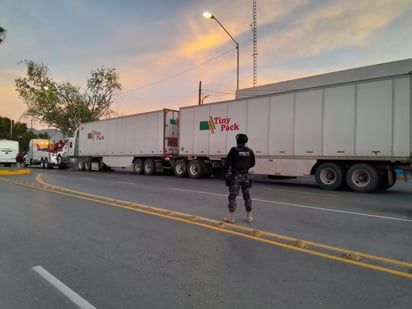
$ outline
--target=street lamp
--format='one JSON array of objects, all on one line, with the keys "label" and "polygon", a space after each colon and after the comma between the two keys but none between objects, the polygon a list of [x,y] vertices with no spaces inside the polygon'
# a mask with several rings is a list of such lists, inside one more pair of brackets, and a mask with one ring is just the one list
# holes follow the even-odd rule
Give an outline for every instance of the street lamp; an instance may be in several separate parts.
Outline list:
[{"label": "street lamp", "polygon": [[237,55],[237,80],[236,93],[239,89],[239,44],[228,31],[215,16],[208,12],[204,12],[203,15],[205,18],[210,19],[214,19],[219,25],[226,33],[236,45]]}]

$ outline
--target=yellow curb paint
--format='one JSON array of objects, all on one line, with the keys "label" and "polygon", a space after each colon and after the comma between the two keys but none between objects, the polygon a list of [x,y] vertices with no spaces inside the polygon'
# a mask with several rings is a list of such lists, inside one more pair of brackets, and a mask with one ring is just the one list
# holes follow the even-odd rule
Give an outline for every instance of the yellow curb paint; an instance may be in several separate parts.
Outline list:
[{"label": "yellow curb paint", "polygon": [[30,169],[24,169],[22,170],[0,170],[0,175],[24,175],[31,174],[31,173]]}]

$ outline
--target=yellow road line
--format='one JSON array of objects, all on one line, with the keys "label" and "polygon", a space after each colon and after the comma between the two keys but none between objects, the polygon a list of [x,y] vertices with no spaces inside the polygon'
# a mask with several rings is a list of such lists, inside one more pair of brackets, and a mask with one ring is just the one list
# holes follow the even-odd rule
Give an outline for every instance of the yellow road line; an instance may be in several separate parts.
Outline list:
[{"label": "yellow road line", "polygon": [[[162,208],[121,200],[65,188],[47,184],[39,174],[36,179],[40,185],[21,182],[9,179],[2,179],[2,180],[29,187],[43,190],[93,202],[104,204],[160,217],[190,224],[250,239],[269,244],[325,258],[355,265],[409,278],[412,278],[412,263],[385,258],[326,245],[298,239],[278,234],[272,233],[234,224],[226,224],[221,221]],[[322,252],[315,251],[314,249],[321,249],[347,256],[358,257],[364,261],[357,260]],[[378,265],[380,263],[385,263],[393,266],[408,268],[405,270],[398,270]]]}]

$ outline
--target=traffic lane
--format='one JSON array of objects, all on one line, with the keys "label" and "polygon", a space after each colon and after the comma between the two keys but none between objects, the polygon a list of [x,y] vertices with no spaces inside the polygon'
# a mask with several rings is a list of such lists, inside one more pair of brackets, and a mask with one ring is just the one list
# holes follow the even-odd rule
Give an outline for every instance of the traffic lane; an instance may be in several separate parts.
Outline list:
[{"label": "traffic lane", "polygon": [[[355,251],[411,262],[412,251],[410,245],[412,241],[412,219],[405,221],[394,220],[393,217],[377,216],[362,212],[349,212],[345,210],[336,211],[335,200],[317,198],[312,200],[307,200],[299,204],[279,201],[279,199],[253,199],[255,223],[250,224],[244,223],[245,212],[242,198],[238,198],[238,208],[236,214],[236,220],[237,224],[253,227],[258,230],[267,231],[306,241],[314,242],[337,247],[351,251]],[[210,218],[221,219],[227,214],[226,204],[227,200],[226,196],[204,191],[192,191],[184,189],[168,194],[168,200],[177,203],[181,201],[190,201],[191,205],[198,205],[186,210],[193,214],[199,214]],[[170,206],[165,205],[169,210]]]},{"label": "traffic lane", "polygon": [[356,266],[325,259],[184,223],[69,197],[49,192],[25,187],[19,191],[29,191],[30,203],[24,193],[17,196],[13,215],[6,218],[11,226],[17,226],[25,231],[18,247],[20,252],[26,252],[21,258],[24,265],[41,265],[63,281],[98,308],[121,307],[147,307],[154,308],[177,307],[202,307],[271,308],[275,307],[336,308],[345,308],[349,305],[356,308],[386,308],[392,306],[399,308],[409,308],[410,279],[400,277]]},{"label": "traffic lane", "polygon": [[[254,213],[256,220],[252,226],[258,229],[301,239],[339,247],[349,250],[362,252],[410,262],[411,250],[407,244],[412,243],[411,232],[411,221],[397,221],[392,218],[400,218],[396,212],[382,213],[377,206],[383,206],[392,211],[397,209],[396,205],[401,205],[407,209],[412,206],[404,204],[402,199],[397,202],[397,195],[385,198],[378,194],[359,194],[351,192],[332,192],[320,190],[319,194],[313,195],[313,189],[305,193],[300,186],[295,194],[289,192],[293,185],[285,193],[283,189],[273,200],[270,190],[274,184],[256,184],[253,188],[252,194],[254,198]],[[205,217],[220,220],[227,214],[227,196],[226,187],[222,187],[222,181],[211,179],[202,179],[194,180],[169,177],[149,177],[126,174],[88,173],[75,173],[66,175],[62,181],[68,186],[99,193],[111,197]],[[242,198],[238,198],[237,224],[245,224],[242,219],[245,215]],[[365,210],[365,203],[369,206]],[[352,208],[347,209],[350,204]]]},{"label": "traffic lane", "polygon": [[[252,198],[261,199],[275,199],[281,202],[290,203],[303,203],[320,199],[329,201],[326,206],[334,209],[350,211],[362,211],[373,214],[387,216],[395,215],[408,219],[412,218],[410,199],[412,195],[412,183],[405,184],[401,181],[397,182],[393,188],[384,192],[369,194],[361,194],[348,191],[330,191],[320,190],[314,183],[311,177],[279,181],[275,181],[262,177],[253,176],[255,180],[252,190]],[[118,195],[118,188],[109,193],[114,197],[119,198],[129,195],[128,189],[136,188],[156,194],[174,186],[181,189],[186,188],[192,190],[208,191],[227,195],[227,189],[221,179],[193,179],[162,176],[153,176],[135,175],[128,173],[90,173],[71,170],[66,171],[52,170],[56,173],[44,173],[46,182],[49,176],[58,175],[64,178],[50,178],[49,184],[68,186],[74,189],[100,193],[109,192],[108,184],[124,186],[125,191]],[[73,178],[72,182],[65,177]]]},{"label": "traffic lane", "polygon": [[33,226],[29,218],[25,218],[26,215],[22,208],[30,207],[30,201],[36,193],[20,186],[1,182],[0,187],[0,267],[1,271],[0,282],[0,308],[73,308],[73,304],[68,301],[58,293],[51,289],[40,280],[31,269],[37,254],[36,242],[31,242],[30,238],[37,234],[36,230],[31,230],[28,234],[26,226]]},{"label": "traffic lane", "polygon": [[[411,248],[407,244],[412,242],[411,234],[412,220],[406,221],[396,221],[391,217],[377,216],[362,212],[349,212],[344,209],[337,211],[335,205],[337,198],[328,193],[314,196],[310,195],[311,202],[306,198],[305,204],[287,203],[277,200],[263,199],[254,199],[254,214],[257,221],[249,225],[242,220],[245,216],[242,198],[238,198],[237,224],[250,226],[256,229],[283,235],[306,241],[310,241],[341,248],[350,251],[354,251],[409,262],[412,255]],[[192,181],[181,179],[171,182],[169,177],[134,177],[135,175],[124,176],[116,174],[112,175],[92,173],[85,179],[77,176],[73,179],[78,187],[86,187],[93,192],[104,192],[104,196],[116,197],[122,200],[132,201],[150,206],[158,207],[213,219],[220,220],[227,214],[227,193],[220,193],[205,191],[207,184],[222,183],[207,179]],[[70,185],[71,181],[65,177],[66,185]],[[352,193],[351,196],[359,194]]]},{"label": "traffic lane", "polygon": [[257,182],[261,185],[253,187],[255,194],[267,194],[280,199],[281,201],[295,203],[313,202],[322,199],[333,201],[333,203],[328,203],[329,208],[357,212],[361,211],[370,214],[386,216],[395,216],[407,219],[412,219],[412,205],[411,201],[412,195],[412,182],[405,183],[404,181],[398,180],[393,187],[387,190],[375,193],[363,194],[343,190],[335,191],[326,191],[319,188],[315,183],[312,177],[281,180],[271,180],[266,178],[258,177]]},{"label": "traffic lane", "polygon": [[[263,182],[259,188],[255,186],[255,191],[262,190],[270,191],[274,188],[275,198],[271,201],[279,201],[275,204],[278,209],[289,208],[296,208],[295,219],[276,221],[276,216],[269,214],[277,225],[283,225],[282,229],[288,234],[298,238],[315,239],[322,243],[330,244],[329,238],[333,238],[333,244],[343,248],[360,251],[371,250],[374,254],[388,256],[406,261],[410,261],[412,253],[409,249],[412,242],[412,205],[411,201],[412,195],[412,182],[399,181],[389,190],[383,192],[368,194],[360,194],[348,191],[324,191],[314,187],[307,179],[301,180],[289,180],[295,181],[299,184],[283,184],[279,186],[283,189],[278,191],[279,183]],[[298,225],[307,226],[303,234],[298,234],[301,230]],[[309,194],[302,190],[313,187]],[[318,221],[313,216],[321,216]],[[293,189],[300,191],[293,194]],[[314,194],[317,190],[320,194]],[[320,233],[323,229],[325,234]],[[285,218],[283,212],[282,219]],[[367,245],[366,249],[363,244]]]},{"label": "traffic lane", "polygon": [[[395,184],[393,189],[381,193],[367,194],[361,194],[345,191],[325,191],[318,188],[306,178],[296,184],[287,184],[266,182],[261,179],[257,180],[251,191],[253,200],[266,200],[287,204],[305,205],[345,212],[353,212],[360,214],[408,219],[412,219],[412,205],[410,201],[412,194],[412,187],[411,183],[406,184],[403,190],[397,188],[402,188],[403,182]],[[78,173],[60,174],[69,177],[74,177],[73,181],[65,179],[61,184],[65,186],[69,186],[80,190],[105,194],[121,199],[130,196],[130,190],[134,190],[133,199],[139,193],[138,197],[143,199],[142,202],[149,203],[151,198],[156,199],[159,195],[166,193],[170,189],[205,192],[214,195],[227,195],[227,189],[222,180],[212,179],[193,179],[158,176],[152,177],[113,173]],[[59,179],[53,179],[48,183],[58,183]],[[140,194],[143,190],[145,194]]]},{"label": "traffic lane", "polygon": [[[397,187],[390,191],[373,194],[359,194],[351,192],[339,191],[332,192],[321,190],[315,187],[289,186],[285,188],[278,184],[257,182],[252,189],[252,197],[256,200],[267,200],[300,205],[313,205],[337,211],[361,213],[387,217],[412,219],[412,210],[410,199],[412,192],[411,188],[407,187],[410,191],[397,191]],[[155,199],[159,192],[163,194],[167,188],[172,188],[171,183],[176,184],[175,188],[182,191],[184,187],[189,190],[222,194],[227,195],[227,188],[223,186],[222,181],[214,179],[202,179],[196,180],[157,176],[153,177],[139,176],[127,174],[87,173],[82,172],[58,174],[64,177],[74,177],[73,182],[67,182],[65,178],[62,186],[69,186],[78,190],[107,194],[120,199],[130,195],[130,189],[144,191],[148,197],[151,192]],[[59,184],[59,179],[51,179],[49,184]],[[110,192],[111,187],[107,184],[115,186],[119,185],[123,188],[116,188]],[[48,176],[56,174],[44,174]]]}]

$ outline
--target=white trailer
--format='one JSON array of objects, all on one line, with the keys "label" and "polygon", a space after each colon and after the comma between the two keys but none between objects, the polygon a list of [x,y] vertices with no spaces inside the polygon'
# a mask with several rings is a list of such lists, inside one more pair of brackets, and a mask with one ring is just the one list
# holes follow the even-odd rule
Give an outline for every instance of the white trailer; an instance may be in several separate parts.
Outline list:
[{"label": "white trailer", "polygon": [[172,169],[173,158],[178,154],[178,111],[167,109],[163,110],[91,122],[81,124],[75,135],[75,139],[69,139],[66,143],[68,149],[63,148],[63,153],[77,160],[77,167],[81,170],[99,170],[107,167],[117,169],[133,169],[136,174],[143,174],[151,175],[162,172],[166,169]]},{"label": "white trailer", "polygon": [[17,141],[2,139],[0,139],[0,164],[5,166],[9,166],[16,165],[17,163],[17,158],[19,155],[19,145]]},{"label": "white trailer", "polygon": [[407,172],[412,170],[411,160],[412,156],[412,107],[411,84],[412,59],[348,70],[241,90],[237,94],[237,100],[220,102],[190,107],[180,108],[180,123],[179,146],[181,159],[176,161],[174,171],[177,176],[201,177],[221,167],[228,151],[235,145],[235,134],[244,133],[249,137],[249,145],[256,153],[256,165],[250,173],[278,176],[302,176],[315,175],[316,182],[323,189],[335,190],[347,186],[355,192],[369,192],[389,188],[396,180],[394,169],[401,169]]}]

